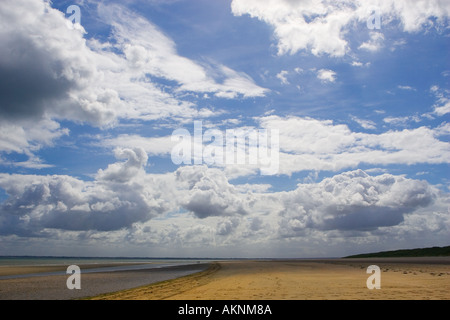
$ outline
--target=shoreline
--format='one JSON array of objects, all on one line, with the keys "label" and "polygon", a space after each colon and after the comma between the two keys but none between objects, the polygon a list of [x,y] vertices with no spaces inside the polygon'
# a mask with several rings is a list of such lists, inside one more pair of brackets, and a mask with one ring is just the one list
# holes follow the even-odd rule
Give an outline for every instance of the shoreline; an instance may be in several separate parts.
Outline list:
[{"label": "shoreline", "polygon": [[[0,300],[34,300],[43,299],[50,300],[69,299],[110,300],[280,300],[352,300],[361,299],[404,300],[423,299],[450,300],[450,257],[413,257],[409,258],[347,258],[325,259],[262,259],[222,260],[177,266],[108,272],[81,273],[81,290],[68,290],[65,283],[69,275],[59,275],[5,279],[0,279]],[[365,284],[370,275],[366,271],[369,265],[379,265],[381,272],[381,290],[369,290]],[[66,266],[59,266],[60,270],[66,270]],[[117,263],[105,266],[124,265]]]},{"label": "shoreline", "polygon": [[[203,272],[172,280],[132,289],[89,298],[104,300],[426,300],[450,300],[450,257],[439,258],[424,258],[377,258],[289,260],[262,260],[218,261],[215,267]],[[381,268],[381,290],[369,290],[365,284],[369,276],[366,271],[368,266],[376,263]]]},{"label": "shoreline", "polygon": [[[36,266],[26,265],[19,266],[0,266],[0,279],[13,278],[17,276],[18,278],[44,275],[51,275],[51,273],[56,273],[65,274],[66,270],[69,265],[40,265]],[[127,264],[121,263],[101,263],[99,264],[79,264],[80,270],[91,270],[103,268],[111,268],[125,266],[129,266],[142,265],[145,263],[131,263]]]},{"label": "shoreline", "polygon": [[[107,293],[130,289],[153,283],[177,278],[202,271],[208,268],[209,263],[198,263],[194,264],[188,264],[141,269],[101,272],[95,272],[81,273],[81,290],[74,289],[70,291],[67,287],[66,282],[70,275],[66,274],[62,275],[42,275],[29,277],[27,276],[9,279],[0,279],[0,300],[62,300],[81,299]],[[61,266],[65,272],[67,266]]]}]

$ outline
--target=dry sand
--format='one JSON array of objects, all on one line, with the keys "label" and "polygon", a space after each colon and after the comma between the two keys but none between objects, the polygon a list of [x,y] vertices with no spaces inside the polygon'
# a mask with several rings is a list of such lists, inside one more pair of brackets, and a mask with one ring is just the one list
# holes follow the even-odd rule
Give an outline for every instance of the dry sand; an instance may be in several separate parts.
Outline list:
[{"label": "dry sand", "polygon": [[[136,299],[203,300],[266,300],[275,299],[279,300],[338,299],[365,299],[402,300],[421,299],[446,300],[450,299],[450,257],[444,258],[356,259],[263,261],[224,261],[213,263],[208,270],[180,278],[133,289],[95,297],[95,299],[108,299],[132,300]],[[369,290],[366,285],[366,280],[371,275],[366,273],[367,266],[377,264],[381,269],[381,289]]]}]

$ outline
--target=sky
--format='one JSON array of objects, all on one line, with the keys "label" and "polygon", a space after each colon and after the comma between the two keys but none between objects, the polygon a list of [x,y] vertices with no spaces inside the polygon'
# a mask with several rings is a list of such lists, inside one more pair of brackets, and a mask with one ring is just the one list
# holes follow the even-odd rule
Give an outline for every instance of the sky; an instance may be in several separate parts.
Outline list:
[{"label": "sky", "polygon": [[450,1],[380,0],[213,0],[91,1],[1,0],[0,5],[0,255],[175,257],[226,257],[279,258],[338,257],[359,253],[450,244],[450,117]]}]

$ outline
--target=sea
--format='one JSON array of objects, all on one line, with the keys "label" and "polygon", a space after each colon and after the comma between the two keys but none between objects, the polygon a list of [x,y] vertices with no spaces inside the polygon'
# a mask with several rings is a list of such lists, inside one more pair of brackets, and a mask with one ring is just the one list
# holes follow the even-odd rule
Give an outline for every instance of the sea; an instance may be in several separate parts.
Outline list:
[{"label": "sea", "polygon": [[[64,257],[42,256],[0,256],[0,268],[5,267],[19,267],[64,266],[68,267],[72,265],[82,266],[89,265],[89,268],[81,268],[81,273],[106,272],[149,269],[196,264],[210,262],[212,259],[180,258],[153,258],[131,257]],[[8,279],[38,276],[61,275],[67,274],[67,271],[55,271],[51,272],[43,272],[35,273],[0,276],[0,279]],[[109,264],[114,264],[114,266],[104,266]]]}]

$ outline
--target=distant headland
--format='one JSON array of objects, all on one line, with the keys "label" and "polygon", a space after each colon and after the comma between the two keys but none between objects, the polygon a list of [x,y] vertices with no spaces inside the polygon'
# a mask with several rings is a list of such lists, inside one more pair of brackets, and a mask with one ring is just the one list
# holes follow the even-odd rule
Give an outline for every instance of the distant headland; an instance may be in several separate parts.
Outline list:
[{"label": "distant headland", "polygon": [[450,256],[450,246],[443,247],[431,247],[427,248],[405,249],[372,253],[369,253],[353,255],[344,257],[345,258],[362,258],[385,257],[423,257],[446,256]]}]

